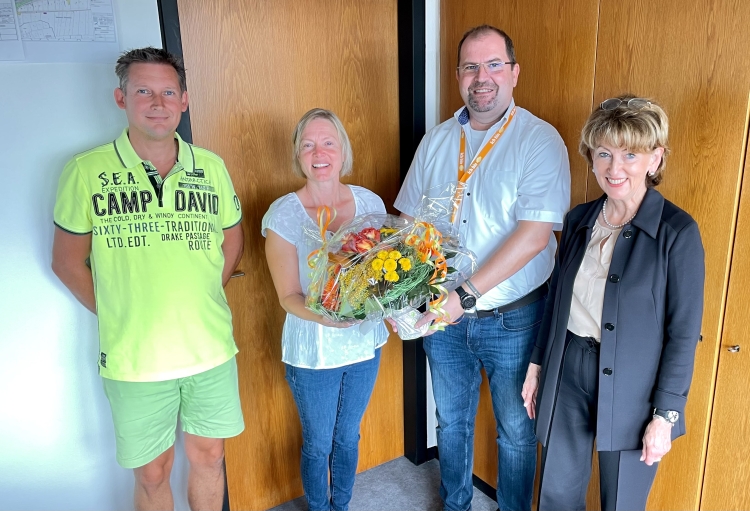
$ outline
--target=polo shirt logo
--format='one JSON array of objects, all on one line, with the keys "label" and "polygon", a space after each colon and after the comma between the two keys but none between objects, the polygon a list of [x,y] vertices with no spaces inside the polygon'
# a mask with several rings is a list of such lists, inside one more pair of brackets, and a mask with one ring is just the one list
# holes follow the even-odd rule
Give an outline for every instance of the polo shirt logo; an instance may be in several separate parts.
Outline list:
[{"label": "polo shirt logo", "polygon": [[101,172],[98,176],[101,182],[102,189],[108,186],[132,185],[136,185],[138,184],[133,173],[129,171],[126,176],[124,172],[112,172],[108,174],[107,172]]},{"label": "polo shirt logo", "polygon": [[213,215],[219,215],[219,198],[218,194],[201,191],[197,192],[189,189],[186,194],[183,190],[177,189],[175,192],[175,199],[174,206],[176,212],[190,212],[209,213]]},{"label": "polo shirt logo", "polygon": [[205,178],[205,174],[203,169],[199,169],[197,168],[192,172],[186,172],[185,175],[189,177],[200,178]]},{"label": "polo shirt logo", "polygon": [[107,362],[106,357],[107,359],[107,354],[103,352],[101,352],[100,355],[100,363],[101,367],[106,368],[107,366]]}]

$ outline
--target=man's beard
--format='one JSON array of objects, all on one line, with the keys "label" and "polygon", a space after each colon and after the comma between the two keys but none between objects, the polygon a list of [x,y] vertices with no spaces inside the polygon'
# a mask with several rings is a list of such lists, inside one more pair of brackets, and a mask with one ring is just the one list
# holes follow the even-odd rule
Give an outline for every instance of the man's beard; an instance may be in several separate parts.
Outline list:
[{"label": "man's beard", "polygon": [[470,109],[476,112],[485,112],[493,110],[497,105],[498,101],[497,90],[495,85],[490,82],[483,83],[473,83],[470,90],[474,90],[482,88],[495,89],[495,96],[484,104],[480,104],[471,91],[468,94],[468,102]]}]

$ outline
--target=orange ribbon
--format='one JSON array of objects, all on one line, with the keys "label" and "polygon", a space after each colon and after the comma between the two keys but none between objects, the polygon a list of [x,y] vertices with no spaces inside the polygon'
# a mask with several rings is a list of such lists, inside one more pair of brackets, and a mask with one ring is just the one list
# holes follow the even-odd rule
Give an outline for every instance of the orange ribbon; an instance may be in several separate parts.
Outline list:
[{"label": "orange ribbon", "polygon": [[331,213],[331,209],[327,206],[320,206],[317,210],[317,214],[318,224],[323,245],[320,248],[313,251],[307,256],[308,264],[309,268],[314,268],[317,257],[326,245],[326,236],[329,226],[336,217],[336,213],[335,209]]},{"label": "orange ribbon", "polygon": [[[469,167],[465,171],[466,137],[463,128],[461,128],[458,168],[458,182],[465,184],[472,175],[480,164],[504,133],[512,120],[516,112],[516,106],[511,111],[506,121],[482,148],[475,157]],[[451,217],[451,223],[454,222],[463,198],[463,192],[465,187],[459,185],[456,190],[454,197],[453,211]]]},{"label": "orange ribbon", "polygon": [[[412,233],[405,238],[405,243],[416,248],[417,254],[421,262],[426,263],[431,257],[436,258],[432,262],[434,269],[429,285],[436,287],[439,292],[435,299],[430,301],[429,305],[431,310],[438,313],[441,318],[445,315],[442,306],[447,299],[448,293],[437,281],[446,278],[448,273],[448,269],[447,262],[441,250],[442,234],[432,224],[425,222],[416,222],[412,229]],[[421,236],[413,232],[421,229],[424,230]]]}]

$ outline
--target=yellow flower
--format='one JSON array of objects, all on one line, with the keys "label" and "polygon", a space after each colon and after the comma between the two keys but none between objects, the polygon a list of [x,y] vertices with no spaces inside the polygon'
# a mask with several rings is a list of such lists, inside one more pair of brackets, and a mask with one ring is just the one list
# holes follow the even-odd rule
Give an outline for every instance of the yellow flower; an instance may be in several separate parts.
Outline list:
[{"label": "yellow flower", "polygon": [[402,256],[400,252],[396,250],[394,250],[388,253],[388,257],[391,259],[396,260],[400,259]]},{"label": "yellow flower", "polygon": [[383,263],[384,263],[383,259],[382,259],[377,258],[372,261],[371,265],[374,270],[378,271],[382,269],[383,267]]},{"label": "yellow flower", "polygon": [[408,258],[401,258],[398,262],[401,267],[402,270],[408,272],[412,267],[412,263],[410,259]]},{"label": "yellow flower", "polygon": [[384,262],[383,266],[384,270],[388,272],[392,272],[396,270],[397,266],[397,261],[393,259],[389,259]]},{"label": "yellow flower", "polygon": [[390,228],[382,227],[380,230],[381,234],[384,235],[389,235],[394,233],[398,230],[394,228]]},{"label": "yellow flower", "polygon": [[378,282],[382,281],[383,279],[384,273],[381,271],[383,267],[376,269],[371,266],[370,274],[369,274],[371,278]]},{"label": "yellow flower", "polygon": [[388,252],[384,250],[382,250],[377,253],[377,258],[384,260],[388,258]]},{"label": "yellow flower", "polygon": [[388,271],[384,276],[385,280],[392,282],[398,282],[399,278],[398,274],[394,271]]}]

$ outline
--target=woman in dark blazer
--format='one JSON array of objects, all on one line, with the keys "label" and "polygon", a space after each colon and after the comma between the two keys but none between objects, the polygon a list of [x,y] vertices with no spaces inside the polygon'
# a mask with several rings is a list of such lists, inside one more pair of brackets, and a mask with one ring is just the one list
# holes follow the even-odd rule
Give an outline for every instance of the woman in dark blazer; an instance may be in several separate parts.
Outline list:
[{"label": "woman in dark blazer", "polygon": [[659,461],[670,450],[672,440],[685,434],[684,408],[692,376],[696,344],[699,338],[703,306],[704,254],[698,226],[690,216],[653,189],[662,180],[667,152],[668,122],[665,112],[653,101],[626,95],[604,101],[591,115],[583,129],[579,151],[587,161],[605,195],[571,210],[565,219],[544,316],[522,393],[530,418],[536,418],[536,434],[543,447],[539,511],[585,509],[585,498],[590,475],[594,439],[599,456],[602,510],[644,509]]}]

